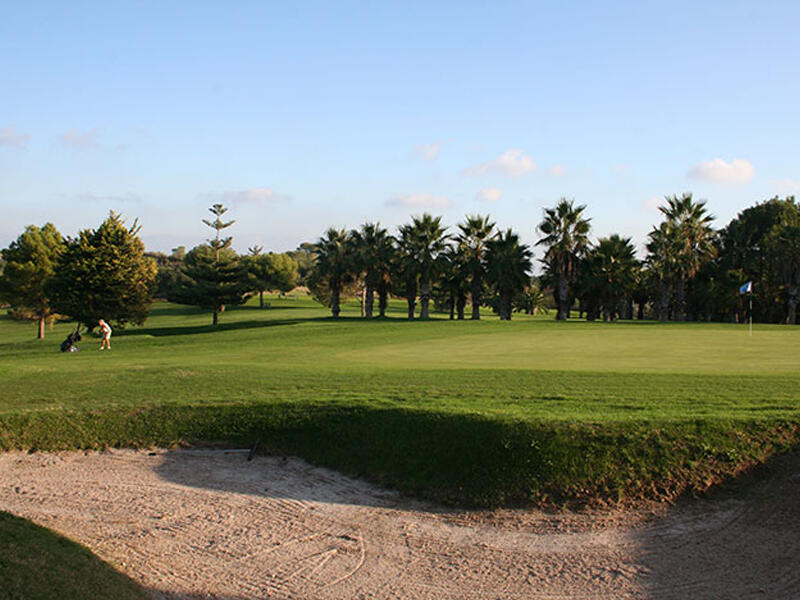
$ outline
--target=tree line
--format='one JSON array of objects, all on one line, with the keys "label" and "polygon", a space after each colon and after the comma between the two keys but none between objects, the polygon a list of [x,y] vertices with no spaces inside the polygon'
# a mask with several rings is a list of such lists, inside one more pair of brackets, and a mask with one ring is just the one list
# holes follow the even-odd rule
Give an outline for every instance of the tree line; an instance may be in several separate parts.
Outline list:
[{"label": "tree line", "polygon": [[8,313],[12,318],[36,321],[39,339],[44,338],[46,324],[60,318],[71,318],[91,331],[101,318],[121,328],[128,323],[141,324],[146,320],[154,297],[158,295],[172,301],[208,308],[213,312],[212,322],[216,327],[219,313],[228,305],[240,304],[259,292],[263,308],[263,292],[269,290],[288,291],[296,287],[298,264],[288,255],[262,252],[262,247],[251,247],[248,255],[240,256],[230,247],[231,238],[221,238],[221,231],[232,224],[221,219],[227,209],[217,204],[210,209],[215,219],[203,221],[215,230],[215,237],[187,252],[183,247],[175,249],[171,255],[148,253],[138,235],[140,228],[136,220],[129,228],[120,216],[112,212],[98,228],[83,230],[74,238],[64,238],[50,222],[42,227],[30,226],[2,252],[0,279],[0,300],[10,305]]},{"label": "tree line", "polygon": [[[795,324],[800,280],[800,208],[793,197],[776,197],[743,210],[725,227],[716,231],[704,201],[695,201],[690,193],[666,197],[659,209],[663,220],[648,233],[645,259],[638,259],[631,238],[613,234],[591,242],[591,220],[585,213],[586,207],[564,198],[545,211],[537,229],[543,253],[541,275],[531,276],[533,250],[510,229],[500,230],[488,216],[470,215],[450,235],[440,218],[426,213],[399,227],[395,236],[371,221],[354,230],[330,228],[310,249],[315,257],[308,281],[309,289],[339,317],[341,295],[362,292],[362,316],[373,317],[374,296],[378,296],[378,316],[384,317],[389,295],[406,298],[409,319],[415,318],[418,302],[420,319],[429,318],[431,299],[439,309],[449,310],[451,318],[464,319],[467,305],[471,305],[471,319],[480,319],[480,306],[491,306],[502,319],[510,319],[513,311],[533,312],[554,304],[558,321],[567,319],[577,310],[579,318],[611,320],[626,319],[745,321],[751,300],[756,321]],[[748,280],[754,284],[746,303],[739,289]]]},{"label": "tree line", "polygon": [[[145,252],[136,220],[130,228],[114,212],[96,229],[81,230],[76,238],[64,238],[53,225],[30,226],[2,252],[0,263],[0,300],[10,305],[9,316],[37,321],[39,338],[44,337],[45,324],[61,316],[72,318],[92,330],[100,317],[119,326],[144,323],[154,296],[211,310],[213,326],[226,306],[240,304],[257,293],[263,309],[265,290],[290,291],[300,282],[338,318],[342,296],[361,296],[363,317],[375,317],[374,301],[378,299],[377,316],[385,317],[390,297],[405,298],[408,318],[428,319],[432,308],[447,311],[453,319],[479,318],[481,306],[489,306],[505,321],[516,311],[534,312],[555,306],[557,319],[564,320],[577,311],[580,318],[609,320],[630,319],[741,321],[752,315],[757,321],[795,324],[800,282],[800,208],[794,197],[772,198],[741,211],[728,225],[717,231],[704,202],[685,194],[667,197],[659,209],[663,220],[648,233],[645,258],[639,259],[630,239],[616,234],[590,241],[591,220],[585,213],[586,207],[563,198],[545,211],[537,229],[543,253],[541,275],[532,276],[533,252],[512,229],[500,230],[489,216],[469,215],[450,234],[440,218],[425,213],[400,226],[394,236],[376,222],[352,230],[329,228],[316,243],[303,243],[292,253],[264,253],[261,246],[250,247],[246,255],[238,255],[223,232],[235,222],[222,220],[227,208],[217,203],[209,209],[214,219],[202,221],[214,231],[214,237],[188,251],[180,246],[169,255]],[[753,316],[739,289],[746,281],[752,281]]]}]

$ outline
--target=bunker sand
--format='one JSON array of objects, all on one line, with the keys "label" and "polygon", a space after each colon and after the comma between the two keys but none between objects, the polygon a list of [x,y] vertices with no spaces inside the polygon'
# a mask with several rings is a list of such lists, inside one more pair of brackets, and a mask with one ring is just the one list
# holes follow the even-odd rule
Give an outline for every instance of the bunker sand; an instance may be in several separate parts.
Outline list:
[{"label": "bunker sand", "polygon": [[776,459],[763,477],[716,497],[645,509],[547,513],[535,510],[454,513],[294,459],[258,456],[250,463],[242,453],[195,449],[151,452],[127,450],[49,454],[12,452],[0,455],[0,509],[22,516],[82,543],[147,589],[154,598],[215,598],[234,600],[269,598],[349,599],[354,598],[464,599],[527,598],[796,598],[800,585],[800,458],[794,454]]}]

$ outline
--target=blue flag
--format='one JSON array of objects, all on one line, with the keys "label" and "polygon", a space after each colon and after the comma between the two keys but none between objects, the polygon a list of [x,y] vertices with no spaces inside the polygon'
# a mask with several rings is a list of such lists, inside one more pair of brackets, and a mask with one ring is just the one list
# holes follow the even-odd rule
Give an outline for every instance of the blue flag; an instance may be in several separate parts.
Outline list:
[{"label": "blue flag", "polygon": [[751,293],[752,291],[752,281],[748,281],[748,282],[741,286],[740,286],[739,290],[740,294]]}]

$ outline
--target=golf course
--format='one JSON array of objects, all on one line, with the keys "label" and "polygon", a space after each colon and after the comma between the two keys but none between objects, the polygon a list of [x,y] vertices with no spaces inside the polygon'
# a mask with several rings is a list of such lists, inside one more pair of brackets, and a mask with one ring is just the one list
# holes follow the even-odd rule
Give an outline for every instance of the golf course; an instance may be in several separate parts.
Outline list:
[{"label": "golf course", "polygon": [[794,447],[800,439],[800,373],[796,367],[800,341],[793,327],[756,324],[750,334],[745,324],[553,321],[552,315],[518,316],[506,323],[487,313],[481,321],[450,321],[441,313],[426,321],[405,321],[401,303],[391,304],[388,318],[363,321],[358,302],[344,303],[342,319],[329,319],[327,310],[301,292],[269,299],[269,308],[260,309],[255,302],[223,312],[218,328],[211,328],[208,311],[157,301],[146,324],[115,331],[112,350],[99,352],[99,339],[85,335],[78,353],[59,353],[58,344],[75,326],[58,322],[42,341],[33,339],[32,325],[0,319],[0,375],[4,382],[0,408],[0,447],[4,450],[55,450],[206,445],[247,448],[259,440],[258,452],[294,456],[420,497],[464,507],[544,505],[562,506],[673,498],[687,491],[702,491]]}]

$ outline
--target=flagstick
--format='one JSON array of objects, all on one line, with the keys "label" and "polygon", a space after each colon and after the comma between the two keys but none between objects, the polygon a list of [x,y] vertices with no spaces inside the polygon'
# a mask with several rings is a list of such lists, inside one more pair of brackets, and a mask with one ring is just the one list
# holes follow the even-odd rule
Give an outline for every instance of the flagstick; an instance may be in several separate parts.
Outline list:
[{"label": "flagstick", "polygon": [[752,337],[752,326],[753,322],[752,307],[752,291],[749,295],[749,337]]}]

